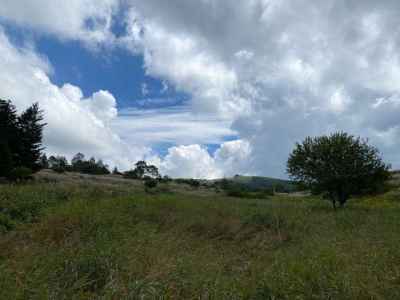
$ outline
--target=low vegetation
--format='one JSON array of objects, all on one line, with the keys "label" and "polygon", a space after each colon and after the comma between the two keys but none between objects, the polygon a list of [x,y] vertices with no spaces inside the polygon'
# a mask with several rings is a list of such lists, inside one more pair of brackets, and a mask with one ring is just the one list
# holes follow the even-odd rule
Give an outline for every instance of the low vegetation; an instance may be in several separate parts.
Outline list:
[{"label": "low vegetation", "polygon": [[270,196],[266,199],[243,199],[213,192],[212,188],[194,187],[173,182],[159,183],[154,193],[147,193],[141,181],[119,179],[115,177],[59,175],[48,172],[44,175],[39,173],[36,181],[21,185],[0,185],[0,299],[248,299],[398,299],[400,295],[400,251],[398,235],[400,206],[400,193],[395,187],[391,192],[378,196],[353,199],[344,210],[334,211],[316,196],[298,197],[287,195]]}]

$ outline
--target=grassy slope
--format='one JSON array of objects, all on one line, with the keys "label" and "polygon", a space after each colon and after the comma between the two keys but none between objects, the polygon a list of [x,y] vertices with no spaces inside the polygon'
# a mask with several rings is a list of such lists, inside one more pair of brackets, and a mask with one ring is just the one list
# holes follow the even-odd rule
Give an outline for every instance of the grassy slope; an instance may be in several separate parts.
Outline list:
[{"label": "grassy slope", "polygon": [[159,193],[151,195],[145,193],[138,184],[108,183],[82,180],[77,181],[19,186],[0,186],[0,224],[13,222],[14,229],[0,235],[0,299],[158,299],[162,296],[166,299],[386,299],[400,299],[400,203],[397,192],[374,198],[353,200],[347,208],[336,213],[330,208],[329,204],[314,198],[275,197],[267,200],[245,200],[230,198],[204,190],[164,186]]}]

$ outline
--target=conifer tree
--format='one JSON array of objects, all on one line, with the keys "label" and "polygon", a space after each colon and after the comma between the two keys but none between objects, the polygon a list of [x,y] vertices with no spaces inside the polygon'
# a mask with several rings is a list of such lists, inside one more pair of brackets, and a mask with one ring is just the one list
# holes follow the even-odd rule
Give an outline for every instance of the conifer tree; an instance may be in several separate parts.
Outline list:
[{"label": "conifer tree", "polygon": [[25,111],[21,115],[18,119],[18,125],[20,141],[20,161],[19,163],[23,166],[35,171],[39,170],[40,168],[39,160],[43,149],[41,142],[42,142],[42,136],[43,128],[46,124],[42,123],[43,120],[43,114],[39,107],[37,103],[35,103]]}]

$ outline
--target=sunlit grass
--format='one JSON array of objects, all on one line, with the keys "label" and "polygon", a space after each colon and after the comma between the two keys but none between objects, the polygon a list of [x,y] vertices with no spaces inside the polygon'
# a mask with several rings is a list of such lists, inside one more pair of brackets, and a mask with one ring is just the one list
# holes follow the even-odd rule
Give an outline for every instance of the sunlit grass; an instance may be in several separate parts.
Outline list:
[{"label": "sunlit grass", "polygon": [[0,214],[11,226],[3,226],[0,238],[0,299],[257,299],[398,299],[400,295],[400,202],[395,191],[381,196],[352,200],[346,208],[334,212],[329,203],[316,198],[293,198],[286,196],[278,196],[267,199],[237,199],[201,190],[191,190],[161,187],[159,191],[148,195],[141,187],[125,185],[67,184],[31,184],[23,186],[0,186]]}]

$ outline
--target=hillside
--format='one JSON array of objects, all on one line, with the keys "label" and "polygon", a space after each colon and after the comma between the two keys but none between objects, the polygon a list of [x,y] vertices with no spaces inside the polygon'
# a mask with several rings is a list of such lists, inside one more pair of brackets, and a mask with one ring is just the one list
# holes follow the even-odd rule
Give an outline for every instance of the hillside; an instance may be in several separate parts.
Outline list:
[{"label": "hillside", "polygon": [[252,190],[267,189],[276,188],[280,188],[289,192],[297,190],[294,183],[288,180],[285,180],[267,177],[255,176],[239,176],[237,175],[231,178],[227,178],[235,184],[239,184]]},{"label": "hillside", "polygon": [[123,179],[117,176],[91,176],[75,174],[56,174],[50,172],[39,174],[36,182],[23,185],[0,185],[0,299],[400,299],[400,243],[398,232],[400,225],[400,191],[396,188],[384,195],[351,200],[346,208],[334,212],[329,203],[315,197],[292,197],[288,195],[279,195],[263,199],[244,199],[229,197],[217,190],[203,187],[195,188],[185,184],[163,183],[151,192],[145,192],[141,182]]}]

